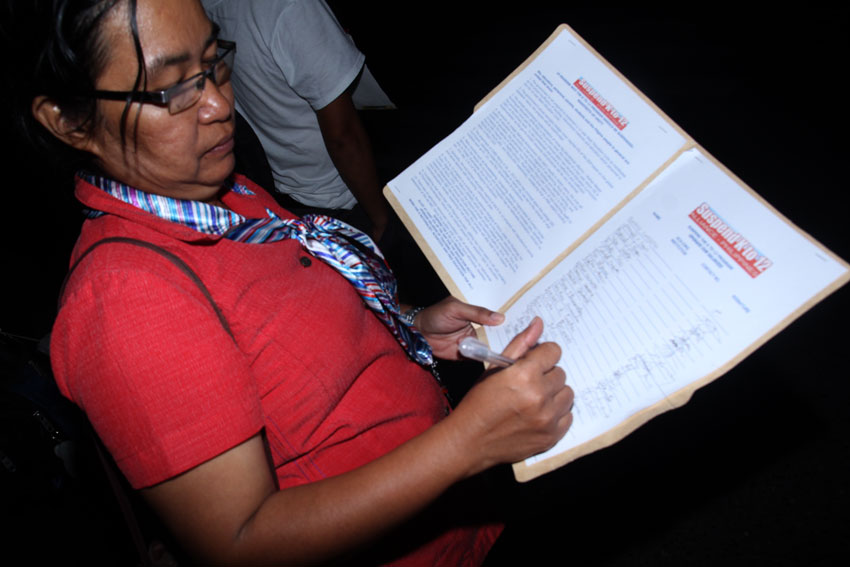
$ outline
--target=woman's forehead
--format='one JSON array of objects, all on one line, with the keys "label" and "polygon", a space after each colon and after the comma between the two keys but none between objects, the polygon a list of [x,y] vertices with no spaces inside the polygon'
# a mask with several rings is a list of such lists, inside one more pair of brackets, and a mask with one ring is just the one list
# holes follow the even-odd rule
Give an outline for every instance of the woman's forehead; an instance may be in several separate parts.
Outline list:
[{"label": "woman's forehead", "polygon": [[[209,44],[214,33],[213,25],[207,17],[198,0],[138,0],[136,12],[136,25],[148,73],[154,73],[165,66],[195,59]],[[107,40],[111,52],[120,65],[123,61],[136,60],[136,51],[131,30],[127,2],[122,2],[108,20],[107,25],[111,29]]]}]

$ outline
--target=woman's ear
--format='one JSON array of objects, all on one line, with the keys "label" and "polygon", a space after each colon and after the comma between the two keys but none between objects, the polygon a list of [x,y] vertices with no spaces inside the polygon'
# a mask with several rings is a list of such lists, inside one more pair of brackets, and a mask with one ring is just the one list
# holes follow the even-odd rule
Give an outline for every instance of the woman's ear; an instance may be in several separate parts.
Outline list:
[{"label": "woman's ear", "polygon": [[90,151],[90,138],[87,132],[81,129],[67,117],[57,103],[43,95],[39,95],[33,99],[31,108],[34,118],[39,122],[53,135],[61,141],[77,150]]}]

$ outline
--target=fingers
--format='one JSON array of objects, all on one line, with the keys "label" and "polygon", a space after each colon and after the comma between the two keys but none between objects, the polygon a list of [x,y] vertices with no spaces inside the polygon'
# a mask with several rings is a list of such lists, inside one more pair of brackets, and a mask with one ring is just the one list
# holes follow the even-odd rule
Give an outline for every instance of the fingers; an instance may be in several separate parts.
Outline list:
[{"label": "fingers", "polygon": [[499,325],[504,322],[505,316],[501,313],[490,310],[483,307],[475,306],[470,306],[473,312],[468,318],[469,321],[481,324],[482,325],[494,326]]},{"label": "fingers", "polygon": [[564,371],[557,366],[520,383],[523,391],[515,399],[513,408],[523,417],[525,425],[532,434],[532,444],[528,446],[527,454],[519,456],[523,458],[551,448],[567,431],[572,423],[572,407],[574,399],[574,390],[565,384],[566,378]]},{"label": "fingers", "polygon": [[[525,330],[516,335],[503,351],[503,355],[512,358],[517,359],[523,357],[538,343],[543,331],[543,322],[539,317],[535,317]],[[553,343],[547,343],[547,349],[557,349],[547,357],[547,359],[554,355],[554,359],[549,366],[542,366],[543,369],[553,366],[560,358],[560,349]]]},{"label": "fingers", "polygon": [[504,315],[481,306],[471,305],[460,301],[454,298],[447,299],[453,302],[454,312],[454,317],[467,321],[483,325],[493,326],[501,324],[504,320]]},{"label": "fingers", "polygon": [[524,355],[536,344],[543,332],[543,325],[542,321],[539,317],[535,317],[525,330],[516,335],[506,347],[502,354],[507,357],[517,359]]},{"label": "fingers", "polygon": [[572,409],[574,401],[574,391],[562,382],[560,388],[554,396],[554,405],[560,409],[561,414],[557,421],[558,439],[564,435],[571,425],[573,420]]},{"label": "fingers", "polygon": [[[526,354],[515,364],[492,374],[469,392],[453,415],[457,418],[473,418],[460,427],[463,432],[470,435],[470,445],[482,457],[478,463],[483,469],[496,463],[515,462],[549,449],[565,434],[572,423],[571,410],[574,398],[573,390],[565,384],[566,378],[563,369],[554,365],[561,351],[552,343],[544,343]],[[506,352],[520,353],[538,340],[543,327],[538,319],[516,337]]]}]

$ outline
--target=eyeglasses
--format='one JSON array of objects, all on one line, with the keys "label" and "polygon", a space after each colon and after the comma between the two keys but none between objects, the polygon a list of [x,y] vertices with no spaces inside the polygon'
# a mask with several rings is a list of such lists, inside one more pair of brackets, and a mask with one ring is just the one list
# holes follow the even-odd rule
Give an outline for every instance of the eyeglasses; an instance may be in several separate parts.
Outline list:
[{"label": "eyeglasses", "polygon": [[215,59],[209,62],[209,68],[164,90],[154,91],[111,91],[99,90],[93,91],[91,96],[102,99],[132,101],[167,106],[169,113],[173,115],[183,111],[194,105],[200,99],[208,78],[212,80],[218,87],[229,81],[234,62],[236,43],[219,39],[217,43],[217,53]]}]

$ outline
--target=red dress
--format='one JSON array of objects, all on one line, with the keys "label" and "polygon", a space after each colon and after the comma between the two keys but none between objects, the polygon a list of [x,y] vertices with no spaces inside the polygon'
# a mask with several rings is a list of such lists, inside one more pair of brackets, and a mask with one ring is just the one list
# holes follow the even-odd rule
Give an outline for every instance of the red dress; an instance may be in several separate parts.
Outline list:
[{"label": "red dress", "polygon": [[[70,279],[52,335],[51,358],[60,390],[83,409],[133,487],[142,488],[169,479],[222,453],[262,431],[267,436],[280,489],[340,474],[373,460],[437,423],[448,411],[446,401],[431,374],[413,362],[345,280],[330,267],[308,255],[295,240],[251,245],[209,235],[162,219],[123,202],[79,179],[75,194],[86,206],[109,214],[85,222],[71,261],[96,241],[113,236],[135,237],[162,247],[183,259],[206,285],[231,328],[235,340],[228,334],[195,283],[174,265],[155,252],[120,243],[105,244],[83,260]],[[496,526],[475,526],[446,530],[393,565],[479,564],[500,531]],[[268,194],[241,178],[256,196],[229,193],[222,199],[228,207],[247,218],[266,218],[266,207],[283,218],[291,218]]]}]

